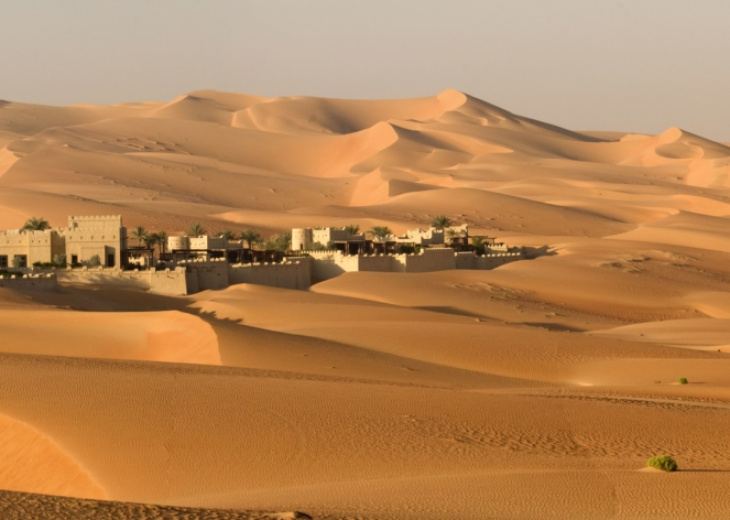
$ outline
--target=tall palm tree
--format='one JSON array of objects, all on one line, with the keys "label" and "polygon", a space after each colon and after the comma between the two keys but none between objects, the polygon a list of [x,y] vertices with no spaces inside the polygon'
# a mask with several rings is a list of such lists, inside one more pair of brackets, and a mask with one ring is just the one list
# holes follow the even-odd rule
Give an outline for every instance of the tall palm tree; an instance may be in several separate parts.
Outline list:
[{"label": "tall palm tree", "polygon": [[132,235],[137,241],[139,246],[143,246],[146,240],[148,239],[149,235],[148,231],[144,227],[140,225],[135,227],[132,231]]},{"label": "tall palm tree", "polygon": [[50,228],[49,224],[44,218],[40,217],[30,217],[25,223],[22,229],[25,230],[45,230]]},{"label": "tall palm tree", "polygon": [[158,236],[154,233],[148,233],[142,240],[142,241],[144,245],[147,249],[152,249],[158,242]]},{"label": "tall palm tree", "polygon": [[446,216],[442,215],[438,215],[433,219],[431,223],[431,227],[437,230],[442,230],[451,226],[452,224],[452,220]]},{"label": "tall palm tree", "polygon": [[360,230],[360,225],[351,224],[344,227],[344,230],[348,232],[348,233],[352,235],[356,235],[358,234]]},{"label": "tall palm tree", "polygon": [[143,242],[146,249],[150,250],[150,257],[151,265],[154,265],[154,247],[158,242],[158,236],[154,233],[149,233],[143,238]]},{"label": "tall palm tree", "polygon": [[247,229],[240,234],[240,238],[246,241],[250,250],[254,243],[260,243],[262,238],[260,234],[254,230],[250,229]]},{"label": "tall palm tree", "polygon": [[378,241],[383,242],[394,233],[386,226],[375,226],[369,231]]},{"label": "tall palm tree", "polygon": [[486,241],[481,237],[472,237],[471,242],[475,252],[479,255],[480,255],[484,254],[485,250]]},{"label": "tall palm tree", "polygon": [[165,254],[166,252],[166,244],[168,235],[167,235],[166,231],[162,230],[164,231],[159,231],[154,234],[156,238],[156,242],[159,243],[161,256]]},{"label": "tall palm tree", "polygon": [[218,232],[217,236],[221,238],[223,238],[229,241],[234,240],[235,240],[235,235],[232,231],[228,230],[223,230],[219,232]]},{"label": "tall palm tree", "polygon": [[192,237],[199,237],[205,234],[206,230],[202,227],[200,223],[194,223],[190,228],[188,232],[188,235]]}]

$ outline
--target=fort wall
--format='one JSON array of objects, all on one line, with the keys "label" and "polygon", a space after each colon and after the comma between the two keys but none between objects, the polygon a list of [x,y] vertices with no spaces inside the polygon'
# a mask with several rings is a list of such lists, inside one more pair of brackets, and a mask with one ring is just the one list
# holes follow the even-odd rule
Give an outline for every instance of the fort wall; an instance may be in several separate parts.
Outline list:
[{"label": "fort wall", "polygon": [[52,273],[45,273],[43,274],[37,274],[13,275],[7,278],[0,277],[0,287],[10,288],[16,290],[31,291],[50,292],[55,290],[57,286],[57,281],[56,276]]},{"label": "fort wall", "polygon": [[524,255],[519,252],[507,252],[503,253],[497,253],[487,254],[480,257],[476,257],[475,262],[475,269],[493,269],[504,264],[523,259]]},{"label": "fort wall", "polygon": [[249,283],[283,288],[304,290],[310,288],[312,277],[312,259],[304,257],[278,263],[230,264],[228,271],[230,284]]},{"label": "fort wall", "polygon": [[422,250],[420,254],[408,255],[396,255],[398,262],[405,266],[405,272],[412,273],[425,272],[456,269],[456,261],[454,251],[448,247],[441,249],[428,249]]},{"label": "fort wall", "polygon": [[126,271],[110,268],[90,268],[82,267],[74,269],[63,269],[55,271],[56,278],[61,282],[91,284],[119,285],[136,287],[158,293],[175,295],[188,294],[184,268],[169,269],[161,270]]},{"label": "fort wall", "polygon": [[179,263],[178,265],[185,268],[188,274],[193,274],[185,277],[192,283],[188,286],[188,293],[209,289],[221,289],[229,286],[228,273],[228,263],[223,259],[191,259]]},{"label": "fort wall", "polygon": [[364,255],[359,257],[359,271],[382,272],[389,272],[393,271],[394,265],[393,257],[389,255]]}]

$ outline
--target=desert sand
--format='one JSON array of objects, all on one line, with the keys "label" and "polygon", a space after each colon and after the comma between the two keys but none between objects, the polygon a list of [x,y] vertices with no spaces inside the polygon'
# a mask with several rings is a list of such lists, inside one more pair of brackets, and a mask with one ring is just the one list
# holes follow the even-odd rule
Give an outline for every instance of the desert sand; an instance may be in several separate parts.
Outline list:
[{"label": "desert sand", "polygon": [[[68,215],[122,214],[126,226],[180,233],[196,221],[210,231],[256,229],[265,236],[295,227],[358,224],[364,229],[383,224],[398,232],[428,225],[435,215],[446,215],[476,235],[488,235],[535,252],[535,257],[487,271],[445,271],[426,274],[352,272],[299,291],[244,284],[177,298],[105,286],[64,285],[51,294],[0,289],[0,451],[0,513],[6,518],[57,514],[61,518],[213,518],[261,518],[273,511],[303,511],[315,518],[402,519],[565,518],[728,518],[730,471],[730,147],[674,127],[654,136],[619,132],[576,132],[522,117],[452,89],[428,98],[378,101],[260,97],[211,91],[193,92],[166,103],[55,107],[0,102],[0,229],[20,227],[32,215],[62,226]],[[677,459],[680,471],[671,474],[644,470],[648,457],[666,453]]]}]

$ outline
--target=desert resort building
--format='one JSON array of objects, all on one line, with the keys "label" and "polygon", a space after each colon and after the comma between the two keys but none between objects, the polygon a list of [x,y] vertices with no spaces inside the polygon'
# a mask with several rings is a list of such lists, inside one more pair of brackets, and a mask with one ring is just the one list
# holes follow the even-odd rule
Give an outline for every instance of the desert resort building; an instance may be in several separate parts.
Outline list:
[{"label": "desert resort building", "polygon": [[54,290],[58,282],[128,285],[163,294],[184,295],[207,289],[222,289],[232,284],[249,283],[293,289],[307,289],[314,283],[334,277],[346,272],[367,271],[414,273],[455,269],[490,269],[525,257],[523,250],[509,247],[490,238],[480,237],[470,245],[467,226],[410,230],[400,237],[391,234],[372,239],[352,228],[294,228],[291,233],[291,245],[288,251],[259,250],[244,246],[245,241],[204,235],[168,237],[157,259],[153,249],[139,245],[131,247],[121,216],[111,216],[70,216],[65,227],[36,230],[26,229],[0,231],[0,286],[31,290]]}]

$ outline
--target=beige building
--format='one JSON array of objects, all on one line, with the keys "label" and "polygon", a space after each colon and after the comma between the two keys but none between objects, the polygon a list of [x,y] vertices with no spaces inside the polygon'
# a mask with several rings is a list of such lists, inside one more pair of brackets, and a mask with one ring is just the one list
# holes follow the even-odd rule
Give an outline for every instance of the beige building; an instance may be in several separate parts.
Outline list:
[{"label": "beige building", "polygon": [[40,231],[28,230],[14,230],[0,231],[0,269],[5,269],[9,267],[29,267],[35,263],[51,263],[55,254],[61,254],[65,252],[64,238],[58,234],[57,230],[48,229]]},{"label": "beige building", "polygon": [[422,246],[440,244],[444,244],[444,230],[438,230],[434,228],[430,228],[425,230],[422,229],[408,230],[404,236],[400,237],[395,237],[395,241],[398,243],[404,243]]},{"label": "beige building", "polygon": [[291,249],[295,251],[312,249],[318,243],[321,247],[325,247],[335,242],[350,242],[365,241],[365,234],[360,234],[354,235],[344,228],[323,227],[325,228],[296,228],[292,229]]},{"label": "beige building", "polygon": [[73,264],[88,262],[92,257],[97,256],[104,267],[119,267],[121,263],[121,252],[126,244],[126,228],[122,226],[121,216],[116,216],[90,216],[76,217],[72,216],[68,218],[68,227],[57,230],[65,237],[65,251],[68,263]]},{"label": "beige building", "polygon": [[78,217],[70,216],[67,227],[53,228],[41,231],[27,230],[14,230],[0,231],[0,268],[15,267],[29,267],[36,263],[51,263],[55,256],[65,254],[67,263],[72,265],[77,264],[88,263],[93,257],[98,256],[100,265],[108,267],[120,267],[121,254],[126,238],[126,229],[122,225],[121,216],[108,216]]}]

